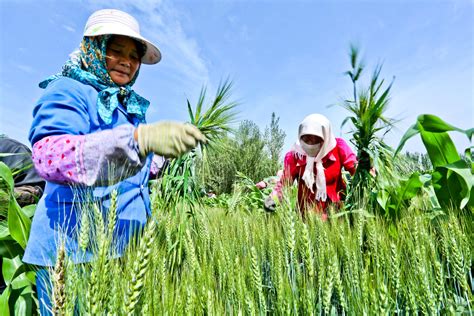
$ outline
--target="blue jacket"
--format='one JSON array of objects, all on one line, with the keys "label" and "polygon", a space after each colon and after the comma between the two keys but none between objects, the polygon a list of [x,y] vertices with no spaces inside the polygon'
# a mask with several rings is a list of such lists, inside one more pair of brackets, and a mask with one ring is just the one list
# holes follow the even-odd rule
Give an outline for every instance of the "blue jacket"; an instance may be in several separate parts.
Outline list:
[{"label": "blue jacket", "polygon": [[[152,155],[149,155],[141,169],[134,175],[110,186],[102,187],[71,186],[47,181],[44,194],[38,204],[33,220],[28,243],[24,254],[23,261],[32,264],[44,266],[51,266],[55,264],[58,241],[64,240],[66,248],[66,253],[75,263],[86,262],[92,260],[92,253],[88,250],[84,252],[78,248],[78,238],[80,215],[81,208],[88,207],[86,202],[95,201],[101,205],[104,219],[106,218],[110,202],[110,194],[115,189],[118,193],[117,220],[114,239],[114,253],[120,257],[131,236],[142,228],[146,222],[147,216],[151,214],[148,183]],[[34,109],[33,114],[34,118],[30,132],[29,139],[32,145],[46,136],[69,134],[76,135],[82,135],[113,128],[120,125],[129,124],[138,125],[138,120],[121,106],[114,112],[112,123],[107,125],[99,117],[96,104],[98,92],[92,87],[66,77],[62,77],[51,82],[46,89]]]}]

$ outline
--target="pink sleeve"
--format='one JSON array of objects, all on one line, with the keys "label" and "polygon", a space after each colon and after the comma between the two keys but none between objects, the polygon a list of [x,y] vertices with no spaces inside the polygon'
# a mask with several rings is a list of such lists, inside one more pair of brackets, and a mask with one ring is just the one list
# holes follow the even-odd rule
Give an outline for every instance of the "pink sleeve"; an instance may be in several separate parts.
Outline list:
[{"label": "pink sleeve", "polygon": [[133,138],[134,126],[130,124],[124,124],[112,129],[104,130],[84,135],[71,135],[67,134],[44,137],[33,145],[32,155],[33,163],[39,175],[48,181],[60,183],[94,185],[107,185],[121,180],[134,174],[142,167],[146,157],[139,157],[138,146]]},{"label": "pink sleeve", "polygon": [[280,178],[276,184],[270,196],[276,197],[281,201],[283,194],[282,190],[284,185],[288,184],[293,182],[296,177],[296,171],[297,173],[296,164],[296,159],[293,152],[291,151],[285,154],[283,175]]},{"label": "pink sleeve", "polygon": [[357,160],[356,156],[352,150],[344,140],[344,139],[340,138],[336,138],[338,148],[339,152],[339,156],[341,160],[341,163],[348,172],[352,175],[355,173],[355,169]]},{"label": "pink sleeve", "polygon": [[57,136],[49,136],[42,139],[34,144],[32,152],[32,159],[37,172],[40,176],[49,181],[64,183],[81,183],[84,176],[83,162],[80,158],[80,153],[83,149],[85,135],[59,135]]}]

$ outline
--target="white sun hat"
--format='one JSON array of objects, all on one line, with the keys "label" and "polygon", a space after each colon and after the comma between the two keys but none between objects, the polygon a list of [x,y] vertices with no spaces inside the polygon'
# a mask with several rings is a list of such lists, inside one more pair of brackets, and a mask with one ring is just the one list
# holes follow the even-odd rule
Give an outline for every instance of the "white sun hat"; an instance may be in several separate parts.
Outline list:
[{"label": "white sun hat", "polygon": [[146,51],[141,61],[144,64],[157,64],[161,59],[161,54],[158,48],[148,40],[143,37],[140,33],[139,25],[136,19],[130,15],[122,11],[114,9],[103,9],[95,12],[89,17],[84,30],[84,36],[88,36],[90,37],[110,34],[111,35],[121,35],[133,38],[143,43],[146,47]]}]

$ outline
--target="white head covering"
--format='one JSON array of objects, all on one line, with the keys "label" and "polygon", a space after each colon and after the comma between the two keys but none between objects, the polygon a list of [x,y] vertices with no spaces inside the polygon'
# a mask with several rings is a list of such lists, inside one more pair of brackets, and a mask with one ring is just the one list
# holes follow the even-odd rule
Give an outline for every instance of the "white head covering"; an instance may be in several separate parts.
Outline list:
[{"label": "white head covering", "polygon": [[141,42],[146,46],[146,50],[141,62],[144,64],[157,64],[161,59],[161,54],[158,48],[152,43],[141,35],[139,25],[136,19],[127,13],[114,9],[103,9],[95,12],[89,17],[84,30],[84,36],[88,36],[90,37],[109,34],[112,35],[121,35],[133,38]]},{"label": "white head covering", "polygon": [[[313,192],[313,185],[316,181],[316,200],[326,201],[327,197],[326,186],[326,182],[322,158],[323,158],[336,147],[336,140],[332,132],[331,122],[324,116],[320,114],[311,114],[302,121],[299,126],[298,138],[292,149],[294,151],[299,155],[306,156],[306,166],[302,178],[305,182],[306,186]],[[323,139],[323,143],[317,152],[315,153],[310,150],[312,146],[304,143],[300,137],[304,135],[314,135]],[[314,172],[314,166],[315,162],[317,172],[315,177]]]}]

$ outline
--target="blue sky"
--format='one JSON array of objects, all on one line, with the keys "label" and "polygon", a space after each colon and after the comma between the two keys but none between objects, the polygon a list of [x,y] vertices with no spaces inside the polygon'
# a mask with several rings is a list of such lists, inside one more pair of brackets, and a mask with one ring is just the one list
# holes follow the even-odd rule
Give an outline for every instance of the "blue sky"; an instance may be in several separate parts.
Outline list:
[{"label": "blue sky", "polygon": [[[143,65],[134,89],[152,102],[147,116],[150,122],[164,119],[187,120],[186,98],[194,104],[202,86],[206,85],[211,96],[221,80],[230,77],[234,82],[233,98],[239,101],[239,120],[249,119],[258,124],[262,130],[269,124],[272,111],[280,117],[280,125],[287,134],[284,151],[295,141],[299,122],[310,113],[322,113],[330,118],[337,135],[350,140],[349,127],[341,130],[340,123],[349,114],[340,106],[327,107],[351,95],[352,84],[343,73],[349,68],[348,50],[351,42],[359,45],[367,66],[367,77],[377,62],[384,62],[382,74],[388,81],[395,76],[390,107],[386,115],[401,120],[385,140],[395,147],[405,130],[414,123],[417,115],[425,113],[436,114],[455,126],[468,129],[474,126],[474,2],[469,0],[433,1],[211,1],[168,1],[136,0],[132,1],[0,0],[0,132],[26,142],[34,105],[42,91],[36,84],[46,77],[58,72],[70,53],[79,45],[86,20],[91,13],[100,8],[117,8],[134,15],[141,24],[142,34],[160,47],[164,59],[156,66]],[[452,134],[459,151],[470,145],[465,136]],[[421,142],[417,139],[409,141],[406,148],[411,151],[423,151]]]}]

